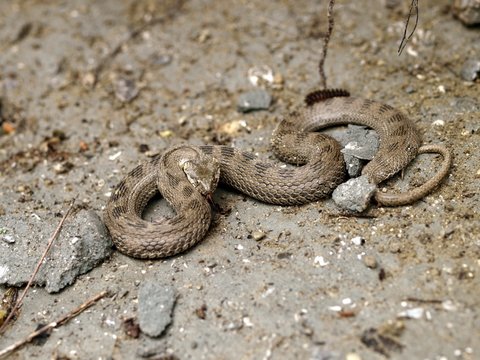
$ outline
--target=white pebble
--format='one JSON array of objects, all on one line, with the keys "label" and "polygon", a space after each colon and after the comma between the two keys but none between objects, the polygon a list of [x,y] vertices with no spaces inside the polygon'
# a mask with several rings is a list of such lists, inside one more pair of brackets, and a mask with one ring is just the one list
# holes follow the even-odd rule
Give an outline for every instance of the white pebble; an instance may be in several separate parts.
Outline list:
[{"label": "white pebble", "polygon": [[351,298],[345,298],[343,299],[342,300],[342,304],[347,305],[351,304],[352,302]]},{"label": "white pebble", "polygon": [[363,244],[365,240],[361,237],[359,236],[357,236],[351,239],[352,243],[354,243],[356,245],[361,245]]},{"label": "white pebble", "polygon": [[110,156],[109,155],[109,160],[114,161],[112,160],[116,160],[119,157],[121,156],[122,152],[120,151],[116,153]]},{"label": "white pebble", "polygon": [[15,241],[15,240],[12,235],[4,235],[3,238],[4,241],[8,243],[14,243]]},{"label": "white pebble", "polygon": [[314,264],[317,264],[322,267],[326,266],[330,263],[324,259],[323,256],[316,256],[314,260]]},{"label": "white pebble", "polygon": [[419,319],[422,318],[424,313],[424,309],[419,307],[418,308],[414,308],[403,311],[397,314],[398,317],[415,319]]}]

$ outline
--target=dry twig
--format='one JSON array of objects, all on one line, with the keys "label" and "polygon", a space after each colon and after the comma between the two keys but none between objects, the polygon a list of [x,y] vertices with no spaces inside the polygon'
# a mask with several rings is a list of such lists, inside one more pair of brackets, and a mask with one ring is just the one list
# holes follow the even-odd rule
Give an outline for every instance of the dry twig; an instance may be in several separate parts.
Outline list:
[{"label": "dry twig", "polygon": [[22,346],[30,342],[38,336],[46,333],[55,328],[64,324],[88,308],[107,295],[109,291],[102,291],[102,292],[93,297],[59,319],[48,324],[33,332],[23,339],[15,343],[0,351],[0,357],[8,355]]},{"label": "dry twig", "polygon": [[[398,55],[400,55],[405,47],[408,41],[410,40],[414,33],[417,27],[419,18],[418,0],[412,0],[410,7],[408,16],[405,24],[404,33],[402,37],[401,42],[398,49]],[[407,38],[407,32],[409,24],[410,19],[412,15],[412,10],[415,10],[415,22],[414,27],[410,33]]]},{"label": "dry twig", "polygon": [[326,34],[324,38],[324,44],[321,57],[319,63],[319,71],[321,87],[325,90],[327,88],[326,83],[326,77],[324,69],[324,64],[326,59],[329,41],[334,27],[334,23],[333,8],[336,0],[330,0],[329,2],[327,15],[328,19],[328,29]]},{"label": "dry twig", "polygon": [[21,306],[24,298],[27,292],[31,286],[33,282],[50,249],[54,241],[58,236],[65,221],[72,209],[75,201],[75,199],[73,199],[70,204],[70,206],[58,225],[50,239],[44,252],[30,278],[24,290],[19,298],[13,307],[10,313],[0,328],[0,335],[3,334],[9,322],[16,312]]}]

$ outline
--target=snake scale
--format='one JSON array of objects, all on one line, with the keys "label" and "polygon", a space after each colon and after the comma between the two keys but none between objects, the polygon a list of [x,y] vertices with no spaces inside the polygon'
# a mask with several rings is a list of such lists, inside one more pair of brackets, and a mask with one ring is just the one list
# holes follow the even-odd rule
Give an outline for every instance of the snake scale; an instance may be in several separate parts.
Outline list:
[{"label": "snake scale", "polygon": [[[450,152],[442,145],[421,146],[421,138],[413,123],[401,112],[388,105],[370,100],[348,96],[347,92],[340,90],[321,90],[309,94],[305,100],[306,104],[284,118],[274,131],[271,142],[273,151],[281,161],[298,166],[283,166],[279,163],[261,161],[252,154],[229,146],[214,145],[198,146],[182,145],[171,148],[133,169],[115,188],[105,210],[104,219],[116,247],[127,255],[138,258],[158,258],[171,256],[184,251],[203,239],[210,226],[211,218],[211,208],[208,200],[219,182],[226,184],[251,197],[266,203],[285,205],[297,205],[315,201],[329,196],[336,187],[345,180],[345,166],[338,142],[332,138],[317,131],[327,127],[352,123],[367,126],[377,131],[380,138],[380,147],[374,158],[364,167],[362,172],[372,184],[378,184],[405,168],[420,153],[432,152],[441,154],[443,158],[441,168],[433,178],[410,192],[401,194],[389,194],[376,191],[375,198],[380,205],[393,206],[411,203],[423,197],[439,184],[449,171],[451,160]],[[148,202],[159,191],[174,209],[176,216],[151,222],[142,219],[142,213]]]}]

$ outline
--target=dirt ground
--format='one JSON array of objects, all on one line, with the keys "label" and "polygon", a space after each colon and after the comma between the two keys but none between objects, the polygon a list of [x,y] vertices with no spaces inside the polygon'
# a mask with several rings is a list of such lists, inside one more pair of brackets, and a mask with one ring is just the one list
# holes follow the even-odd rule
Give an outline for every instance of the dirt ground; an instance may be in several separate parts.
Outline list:
[{"label": "dirt ground", "polygon": [[[421,0],[419,27],[401,57],[396,54],[410,0],[391,10],[380,1],[337,1],[335,26],[326,65],[329,86],[346,88],[353,94],[388,103],[411,115],[426,143],[445,143],[455,156],[450,175],[438,190],[411,206],[395,208],[372,207],[363,217],[346,216],[329,200],[298,207],[269,206],[229,190],[218,189],[217,201],[232,212],[227,216],[217,215],[205,240],[177,257],[156,261],[137,261],[118,252],[59,293],[51,294],[37,286],[28,294],[17,320],[0,339],[0,350],[34,330],[38,323],[51,322],[103,289],[114,293],[57,330],[40,344],[31,344],[12,355],[11,359],[130,359],[139,357],[193,359],[465,359],[480,359],[480,227],[478,190],[480,183],[480,82],[466,82],[460,75],[467,60],[480,60],[480,29],[465,27],[451,16],[448,0]],[[302,101],[302,96],[319,84],[317,66],[326,24],[326,1],[289,0],[275,1],[136,1],[14,0],[0,2],[0,94],[3,130],[0,136],[0,225],[14,215],[45,224],[45,234],[31,234],[30,242],[40,250],[72,198],[77,198],[77,207],[90,209],[101,215],[112,189],[132,167],[168,146],[182,142],[231,144],[271,158],[268,139],[280,117]],[[152,279],[175,288],[178,294],[172,322],[161,337],[154,339],[142,334],[137,339],[125,334],[124,320],[137,315],[139,285]],[[238,96],[253,89],[254,68],[263,74],[257,85],[274,97],[269,110],[240,114],[236,108]],[[433,174],[440,161],[423,154],[408,170],[406,176],[387,183],[398,190],[417,185]],[[168,212],[164,201],[157,201],[147,210],[146,219]]]}]

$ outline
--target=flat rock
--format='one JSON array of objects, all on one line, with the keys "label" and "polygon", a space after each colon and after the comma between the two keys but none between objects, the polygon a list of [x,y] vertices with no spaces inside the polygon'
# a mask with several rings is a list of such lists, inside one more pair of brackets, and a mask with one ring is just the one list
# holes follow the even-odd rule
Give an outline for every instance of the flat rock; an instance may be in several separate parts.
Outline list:
[{"label": "flat rock", "polygon": [[[73,283],[78,276],[87,272],[95,267],[112,253],[112,244],[107,231],[102,221],[94,211],[82,210],[66,220],[59,236],[55,241],[48,255],[34,281],[36,286],[45,286],[48,293],[54,293]],[[27,283],[48,242],[59,220],[55,218],[49,219],[42,219],[31,216],[8,215],[0,217],[1,238],[6,237],[10,241],[0,241],[0,285],[21,286]]]},{"label": "flat rock", "polygon": [[370,200],[377,188],[374,184],[369,183],[367,176],[361,176],[357,178],[351,179],[344,183],[339,185],[333,192],[332,197],[335,203],[340,207],[349,211],[362,212],[368,207]]},{"label": "flat rock", "polygon": [[252,111],[260,110],[264,110],[268,109],[271,103],[272,99],[270,94],[266,90],[256,89],[258,90],[253,90],[240,95],[237,102],[237,111],[244,113]]},{"label": "flat rock", "polygon": [[151,280],[146,282],[141,285],[138,298],[139,302],[138,307],[138,313],[139,325],[142,332],[152,337],[157,337],[161,335],[172,320],[172,313],[176,300],[176,292],[175,288],[169,285],[160,284],[156,281]]}]

